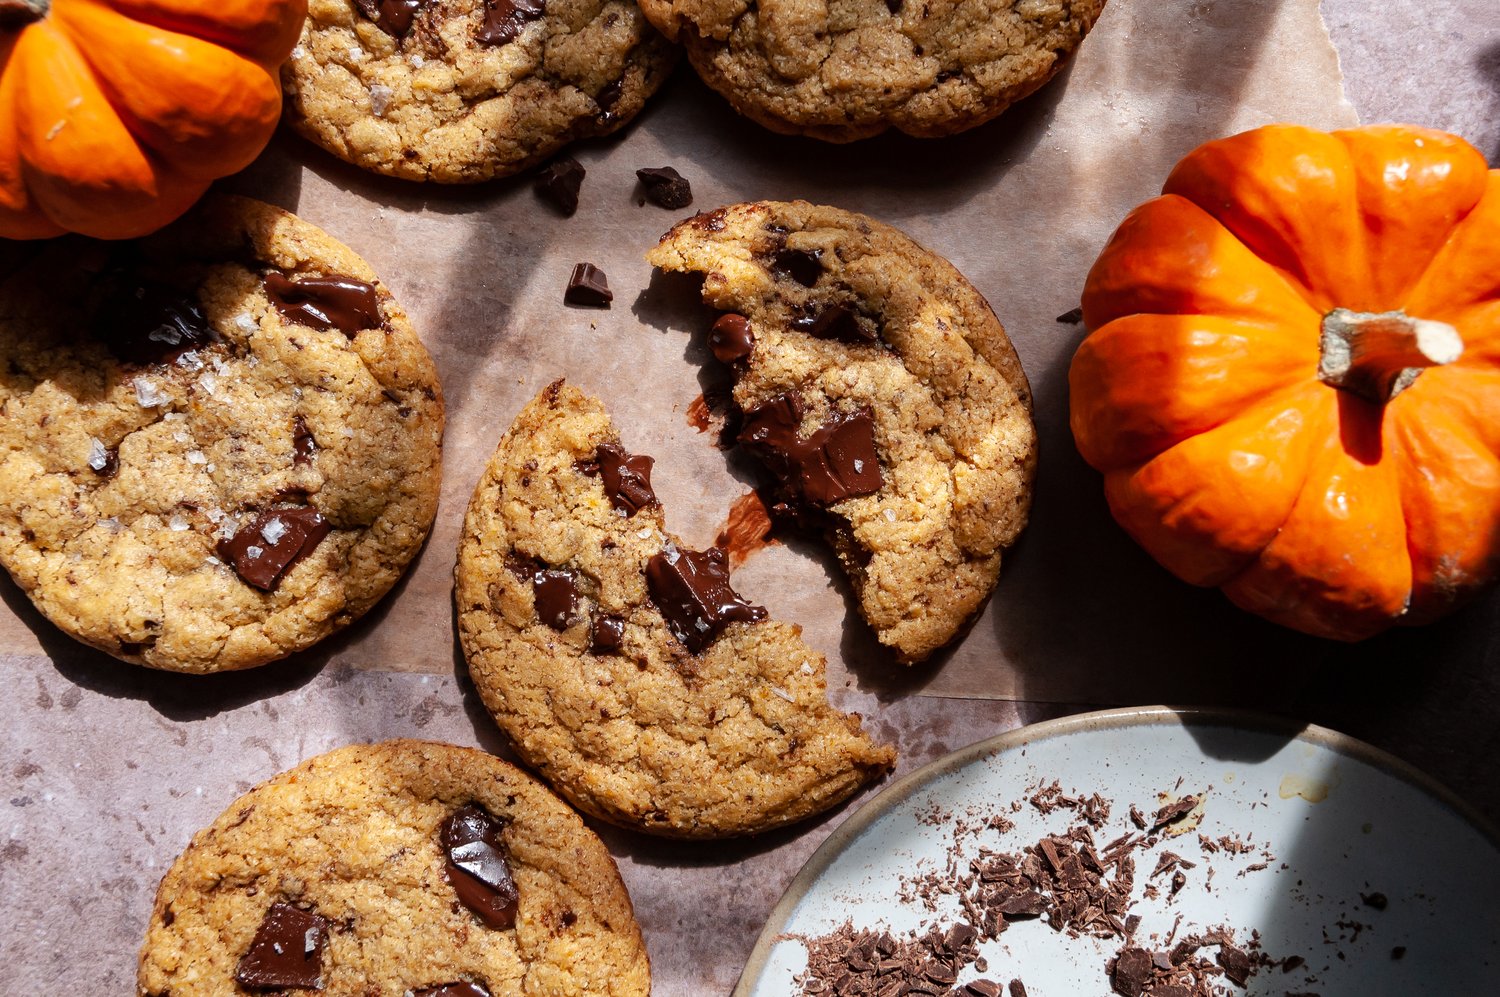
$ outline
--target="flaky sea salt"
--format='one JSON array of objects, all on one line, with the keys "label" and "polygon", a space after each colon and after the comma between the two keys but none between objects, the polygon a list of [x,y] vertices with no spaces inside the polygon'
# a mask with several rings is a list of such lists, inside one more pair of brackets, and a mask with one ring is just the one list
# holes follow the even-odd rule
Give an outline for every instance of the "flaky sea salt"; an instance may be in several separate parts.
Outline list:
[{"label": "flaky sea salt", "polygon": [[887,508],[882,513],[885,519],[889,522],[895,522],[896,516],[894,510]]},{"label": "flaky sea salt", "polygon": [[359,62],[363,61],[365,54],[361,48],[355,47],[348,49],[347,56],[350,62]]},{"label": "flaky sea salt", "polygon": [[394,96],[394,92],[391,88],[378,84],[373,84],[368,88],[371,111],[377,117],[382,117],[388,108]]},{"label": "flaky sea salt", "polygon": [[197,382],[198,387],[212,397],[216,392],[218,384],[218,380],[215,374],[210,371],[204,370],[200,376]]},{"label": "flaky sea salt", "polygon": [[342,434],[345,439],[354,439],[355,433],[353,429],[347,426],[342,428]]},{"label": "flaky sea salt", "polygon": [[243,334],[248,335],[258,331],[259,325],[249,313],[240,313],[231,320],[235,328]]},{"label": "flaky sea salt", "polygon": [[246,547],[246,556],[251,559],[255,559],[261,557],[264,552],[263,548],[255,545],[250,545]]},{"label": "flaky sea salt", "polygon": [[853,460],[853,467],[856,474],[862,473],[864,465],[864,461],[857,458]]},{"label": "flaky sea salt", "polygon": [[652,534],[652,530],[649,528],[644,528],[636,534],[639,539],[649,539]]},{"label": "flaky sea salt", "polygon": [[291,57],[294,59],[301,59],[306,57],[307,51],[304,46],[296,45],[291,52]]},{"label": "flaky sea salt", "polygon": [[188,463],[195,465],[203,465],[207,463],[207,457],[200,451],[194,450],[187,453],[186,456]]},{"label": "flaky sea salt", "polygon": [[410,56],[410,64],[415,68],[419,69],[423,67],[425,63],[424,57],[419,54],[414,54]]},{"label": "flaky sea salt", "polygon": [[120,532],[122,526],[118,519],[111,517],[106,519],[100,520],[99,525],[112,534]]},{"label": "flaky sea salt", "polygon": [[89,466],[96,472],[102,471],[108,465],[108,452],[102,442],[96,438],[91,437],[89,454],[87,460]]},{"label": "flaky sea salt", "polygon": [[769,687],[773,694],[788,702],[795,702],[794,697],[786,691],[778,686],[774,685],[770,685]]},{"label": "flaky sea salt", "polygon": [[175,430],[172,435],[175,442],[182,444],[186,444],[192,442],[192,437],[187,433],[180,430]]},{"label": "flaky sea salt", "polygon": [[213,566],[223,566],[223,562],[213,555],[207,555],[205,558],[205,564]]},{"label": "flaky sea salt", "polygon": [[168,525],[170,529],[175,532],[180,532],[187,531],[190,527],[189,521],[181,515],[174,514],[169,518]]},{"label": "flaky sea salt", "polygon": [[137,377],[132,382],[137,402],[142,408],[154,408],[167,404],[170,400],[170,396],[157,385],[145,377]]},{"label": "flaky sea salt", "polygon": [[800,666],[800,672],[805,675],[811,675],[815,672],[810,663],[803,661]]},{"label": "flaky sea salt", "polygon": [[176,365],[189,372],[194,372],[203,368],[203,362],[200,355],[197,351],[189,350],[180,355],[176,361]]},{"label": "flaky sea salt", "polygon": [[287,531],[287,526],[280,518],[272,518],[261,527],[260,533],[268,545],[275,546]]}]

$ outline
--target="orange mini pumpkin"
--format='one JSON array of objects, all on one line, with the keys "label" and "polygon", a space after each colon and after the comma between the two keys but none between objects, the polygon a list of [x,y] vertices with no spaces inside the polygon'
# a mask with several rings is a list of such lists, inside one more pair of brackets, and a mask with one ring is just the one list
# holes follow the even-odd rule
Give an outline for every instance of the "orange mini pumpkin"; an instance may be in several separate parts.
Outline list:
[{"label": "orange mini pumpkin", "polygon": [[1500,177],[1474,148],[1453,135],[1406,126],[1368,127],[1330,133],[1277,124],[1205,144],[1179,162],[1158,197],[1128,215],[1088,275],[1082,301],[1088,334],[1073,360],[1070,375],[1072,429],[1083,457],[1102,473],[1114,518],[1163,565],[1187,582],[1221,587],[1236,604],[1277,622],[1316,635],[1357,641],[1397,623],[1429,622],[1495,576],[1500,558]]},{"label": "orange mini pumpkin", "polygon": [[278,68],[296,42],[306,10],[306,0],[0,0],[0,238],[42,238],[73,231],[107,239],[139,236],[172,221],[200,197],[212,180],[245,167],[267,143],[279,117],[281,102]]}]

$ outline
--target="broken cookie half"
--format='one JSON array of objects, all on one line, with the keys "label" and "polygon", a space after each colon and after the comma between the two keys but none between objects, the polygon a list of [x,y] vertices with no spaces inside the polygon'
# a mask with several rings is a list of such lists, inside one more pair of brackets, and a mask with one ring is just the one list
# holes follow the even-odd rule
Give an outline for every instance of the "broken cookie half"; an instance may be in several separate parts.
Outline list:
[{"label": "broken cookie half", "polygon": [[476,688],[520,755],[581,810],[623,826],[674,837],[711,838],[759,832],[793,822],[836,805],[893,767],[895,752],[868,739],[857,715],[836,712],[826,701],[825,659],[801,640],[799,627],[773,621],[732,590],[724,552],[689,550],[664,531],[662,510],[650,485],[651,458],[627,452],[599,402],[558,380],[527,404],[500,442],[471,499],[460,544],[455,589],[461,642]]},{"label": "broken cookie half", "polygon": [[921,661],[949,642],[980,611],[999,578],[1003,550],[1014,542],[1028,518],[1036,459],[1030,390],[1013,346],[986,301],[953,266],[889,226],[858,214],[802,202],[757,202],[729,206],[685,220],[668,232],[646,258],[661,270],[703,273],[703,300],[724,313],[709,333],[709,347],[734,373],[733,399],[744,417],[737,440],[760,458],[778,481],[778,510],[819,528],[831,539],[858,597],[859,610],[881,640],[905,662]]}]

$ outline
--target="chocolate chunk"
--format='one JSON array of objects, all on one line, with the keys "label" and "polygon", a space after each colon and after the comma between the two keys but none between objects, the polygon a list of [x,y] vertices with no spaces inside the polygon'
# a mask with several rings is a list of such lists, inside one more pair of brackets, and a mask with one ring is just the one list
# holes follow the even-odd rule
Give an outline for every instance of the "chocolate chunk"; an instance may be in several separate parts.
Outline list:
[{"label": "chocolate chunk", "polygon": [[583,262],[575,265],[565,291],[564,301],[569,304],[600,307],[607,307],[614,297],[608,286],[606,274],[592,263]]},{"label": "chocolate chunk", "polygon": [[586,175],[586,169],[571,157],[561,156],[554,160],[539,172],[534,186],[537,193],[552,202],[566,215],[571,216],[576,212],[581,185]]},{"label": "chocolate chunk", "polygon": [[595,101],[601,112],[599,116],[602,123],[609,123],[615,120],[617,116],[613,112],[613,108],[623,94],[623,81],[618,79],[605,85],[595,97]]},{"label": "chocolate chunk", "polygon": [[235,978],[240,985],[249,988],[279,988],[322,989],[321,959],[330,921],[315,913],[302,910],[287,902],[278,901],[269,908],[248,949],[238,962]]},{"label": "chocolate chunk", "polygon": [[754,333],[747,318],[739,314],[727,313],[717,319],[709,332],[708,343],[715,357],[722,363],[729,364],[746,359],[753,350],[755,339]]},{"label": "chocolate chunk", "polygon": [[1392,960],[1401,960],[1405,955],[1407,950],[1405,946],[1396,946],[1392,948],[1390,956]]},{"label": "chocolate chunk", "polygon": [[506,554],[504,561],[505,567],[519,580],[524,582],[530,581],[540,566],[538,562],[522,554],[512,551]]},{"label": "chocolate chunk", "polygon": [[772,270],[779,277],[792,279],[806,287],[811,288],[816,284],[824,269],[820,261],[822,250],[781,249],[774,255]]},{"label": "chocolate chunk", "polygon": [[587,476],[601,475],[604,490],[614,508],[623,511],[629,518],[641,509],[658,504],[649,478],[655,460],[649,456],[628,454],[619,444],[605,443],[597,447],[594,461],[577,463],[577,468]]},{"label": "chocolate chunk", "polygon": [[219,540],[216,550],[220,558],[231,565],[245,582],[264,591],[275,591],[280,581],[289,570],[314,550],[332,528],[311,505],[263,512],[229,538]]},{"label": "chocolate chunk", "polygon": [[515,925],[519,897],[501,841],[502,823],[477,804],[469,804],[452,814],[441,828],[441,843],[447,855],[446,873],[460,901],[492,928],[509,929]]},{"label": "chocolate chunk", "polygon": [[485,0],[483,21],[475,36],[479,43],[490,46],[498,46],[506,44],[518,37],[528,23],[541,18],[545,13],[545,0]]},{"label": "chocolate chunk", "polygon": [[651,557],[646,568],[648,587],[653,601],[661,612],[673,636],[695,654],[704,650],[733,622],[757,622],[767,617],[765,608],[750,605],[731,589],[725,551],[714,546],[701,553],[671,546]]},{"label": "chocolate chunk", "polygon": [[412,997],[491,997],[490,992],[481,985],[474,982],[456,982],[436,986],[418,989],[412,992]]},{"label": "chocolate chunk", "polygon": [[301,414],[294,416],[293,425],[293,447],[295,464],[306,464],[310,462],[318,449],[316,441]]},{"label": "chocolate chunk", "polygon": [[566,630],[576,613],[578,597],[577,586],[577,573],[570,569],[544,569],[535,571],[532,577],[532,584],[536,611],[541,620],[553,629],[559,631]]},{"label": "chocolate chunk", "polygon": [[1000,997],[1002,990],[1000,985],[993,981],[981,978],[971,981],[965,985],[964,990],[965,994],[975,997]]},{"label": "chocolate chunk", "polygon": [[1244,951],[1227,942],[1221,942],[1216,958],[1218,963],[1224,970],[1227,977],[1243,988],[1254,970],[1250,958]]},{"label": "chocolate chunk", "polygon": [[1366,906],[1382,911],[1387,909],[1388,905],[1388,899],[1383,893],[1377,892],[1366,894],[1361,892],[1361,899]]},{"label": "chocolate chunk", "polygon": [[1143,949],[1134,947],[1123,949],[1116,959],[1111,975],[1112,986],[1115,992],[1123,997],[1140,997],[1153,975],[1153,961],[1150,953]]},{"label": "chocolate chunk", "polygon": [[692,203],[692,196],[689,182],[671,167],[637,169],[636,175],[645,188],[647,197],[654,203],[662,207],[675,210],[687,207]]},{"label": "chocolate chunk", "polygon": [[1083,313],[1081,307],[1077,307],[1056,317],[1056,322],[1063,324],[1077,324],[1083,321]]},{"label": "chocolate chunk", "polygon": [[1010,997],[1028,997],[1027,992],[1024,985],[1020,979],[1012,979],[1009,984],[1008,988]]},{"label": "chocolate chunk", "polygon": [[393,38],[401,39],[410,31],[415,17],[425,4],[427,0],[355,0],[356,5],[364,16]]},{"label": "chocolate chunk", "polygon": [[588,649],[591,654],[600,655],[617,653],[623,641],[624,631],[624,619],[618,616],[595,613],[591,619],[590,643]]},{"label": "chocolate chunk", "polygon": [[832,418],[804,440],[799,435],[805,409],[799,394],[787,393],[747,410],[738,440],[756,452],[792,493],[809,502],[825,505],[851,497],[879,491],[884,481],[875,447],[873,417],[869,409],[833,413]]},{"label": "chocolate chunk", "polygon": [[885,3],[889,12],[893,15],[898,14],[901,10],[903,6],[903,0],[885,0]]},{"label": "chocolate chunk", "polygon": [[267,295],[278,312],[288,321],[320,330],[336,329],[351,337],[362,330],[382,327],[382,320],[376,289],[370,284],[345,276],[310,277],[292,280],[277,271],[265,273],[263,281]]},{"label": "chocolate chunk", "polygon": [[792,328],[816,338],[847,343],[874,342],[878,338],[875,333],[858,321],[858,313],[848,305],[841,303],[828,307],[815,316],[807,315],[800,316],[791,322]]},{"label": "chocolate chunk", "polygon": [[111,352],[121,359],[135,364],[168,364],[188,351],[216,340],[205,314],[193,295],[155,281],[133,279],[123,282],[100,307],[98,332]]}]

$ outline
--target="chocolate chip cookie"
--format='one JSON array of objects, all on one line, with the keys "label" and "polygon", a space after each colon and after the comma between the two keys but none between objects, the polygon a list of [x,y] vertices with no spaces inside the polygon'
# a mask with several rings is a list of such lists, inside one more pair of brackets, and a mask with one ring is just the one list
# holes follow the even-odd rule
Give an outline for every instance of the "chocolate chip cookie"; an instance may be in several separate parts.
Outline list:
[{"label": "chocolate chip cookie", "polygon": [[648,959],[625,887],[606,848],[573,811],[522,771],[482,751],[423,741],[395,741],[346,747],[313,758],[247,792],[194,839],[161,881],[141,956],[138,983],[140,997],[184,997],[254,992],[316,991],[331,997],[483,997],[516,994],[645,996],[651,990]]},{"label": "chocolate chip cookie", "polygon": [[835,805],[893,766],[894,750],[873,744],[860,729],[860,717],[832,710],[825,700],[825,659],[801,641],[799,628],[770,620],[733,590],[723,550],[689,550],[664,531],[662,511],[650,484],[651,458],[627,452],[599,402],[558,381],[544,390],[521,411],[487,467],[468,508],[455,575],[461,644],[480,695],[522,757],[580,809],[615,823],[662,835],[703,838],[752,833],[787,824]]},{"label": "chocolate chip cookie", "polygon": [[393,585],[426,538],[438,501],[443,404],[434,364],[402,311],[363,260],[321,231],[277,208],[241,198],[218,198],[148,240],[108,244],[67,238],[48,245],[0,287],[0,563],[46,616],[71,636],[128,662],[183,672],[213,672],[257,666],[309,646],[361,616]]},{"label": "chocolate chip cookie", "polygon": [[300,133],[344,160],[374,172],[420,181],[466,183],[509,175],[543,159],[572,140],[611,133],[633,118],[668,75],[678,51],[646,22],[634,0],[311,0],[301,39],[282,71],[289,120]]},{"label": "chocolate chip cookie", "polygon": [[726,313],[709,332],[709,346],[734,374],[733,398],[743,417],[737,440],[762,459],[778,481],[780,501],[772,511],[793,514],[827,532],[855,589],[861,612],[881,640],[907,662],[921,660],[948,642],[981,609],[999,577],[1002,550],[1014,541],[1028,518],[1036,456],[1029,387],[1013,347],[987,302],[950,264],[890,227],[855,213],[798,202],[760,202],[729,206],[681,222],[647,256],[659,269],[704,273],[703,300]]},{"label": "chocolate chip cookie", "polygon": [[921,138],[948,135],[982,124],[1040,87],[1059,70],[1098,18],[1106,0],[762,0],[639,0],[646,17],[668,37],[683,44],[692,65],[707,84],[727,98],[739,112],[775,131],[845,143],[893,128]]}]

